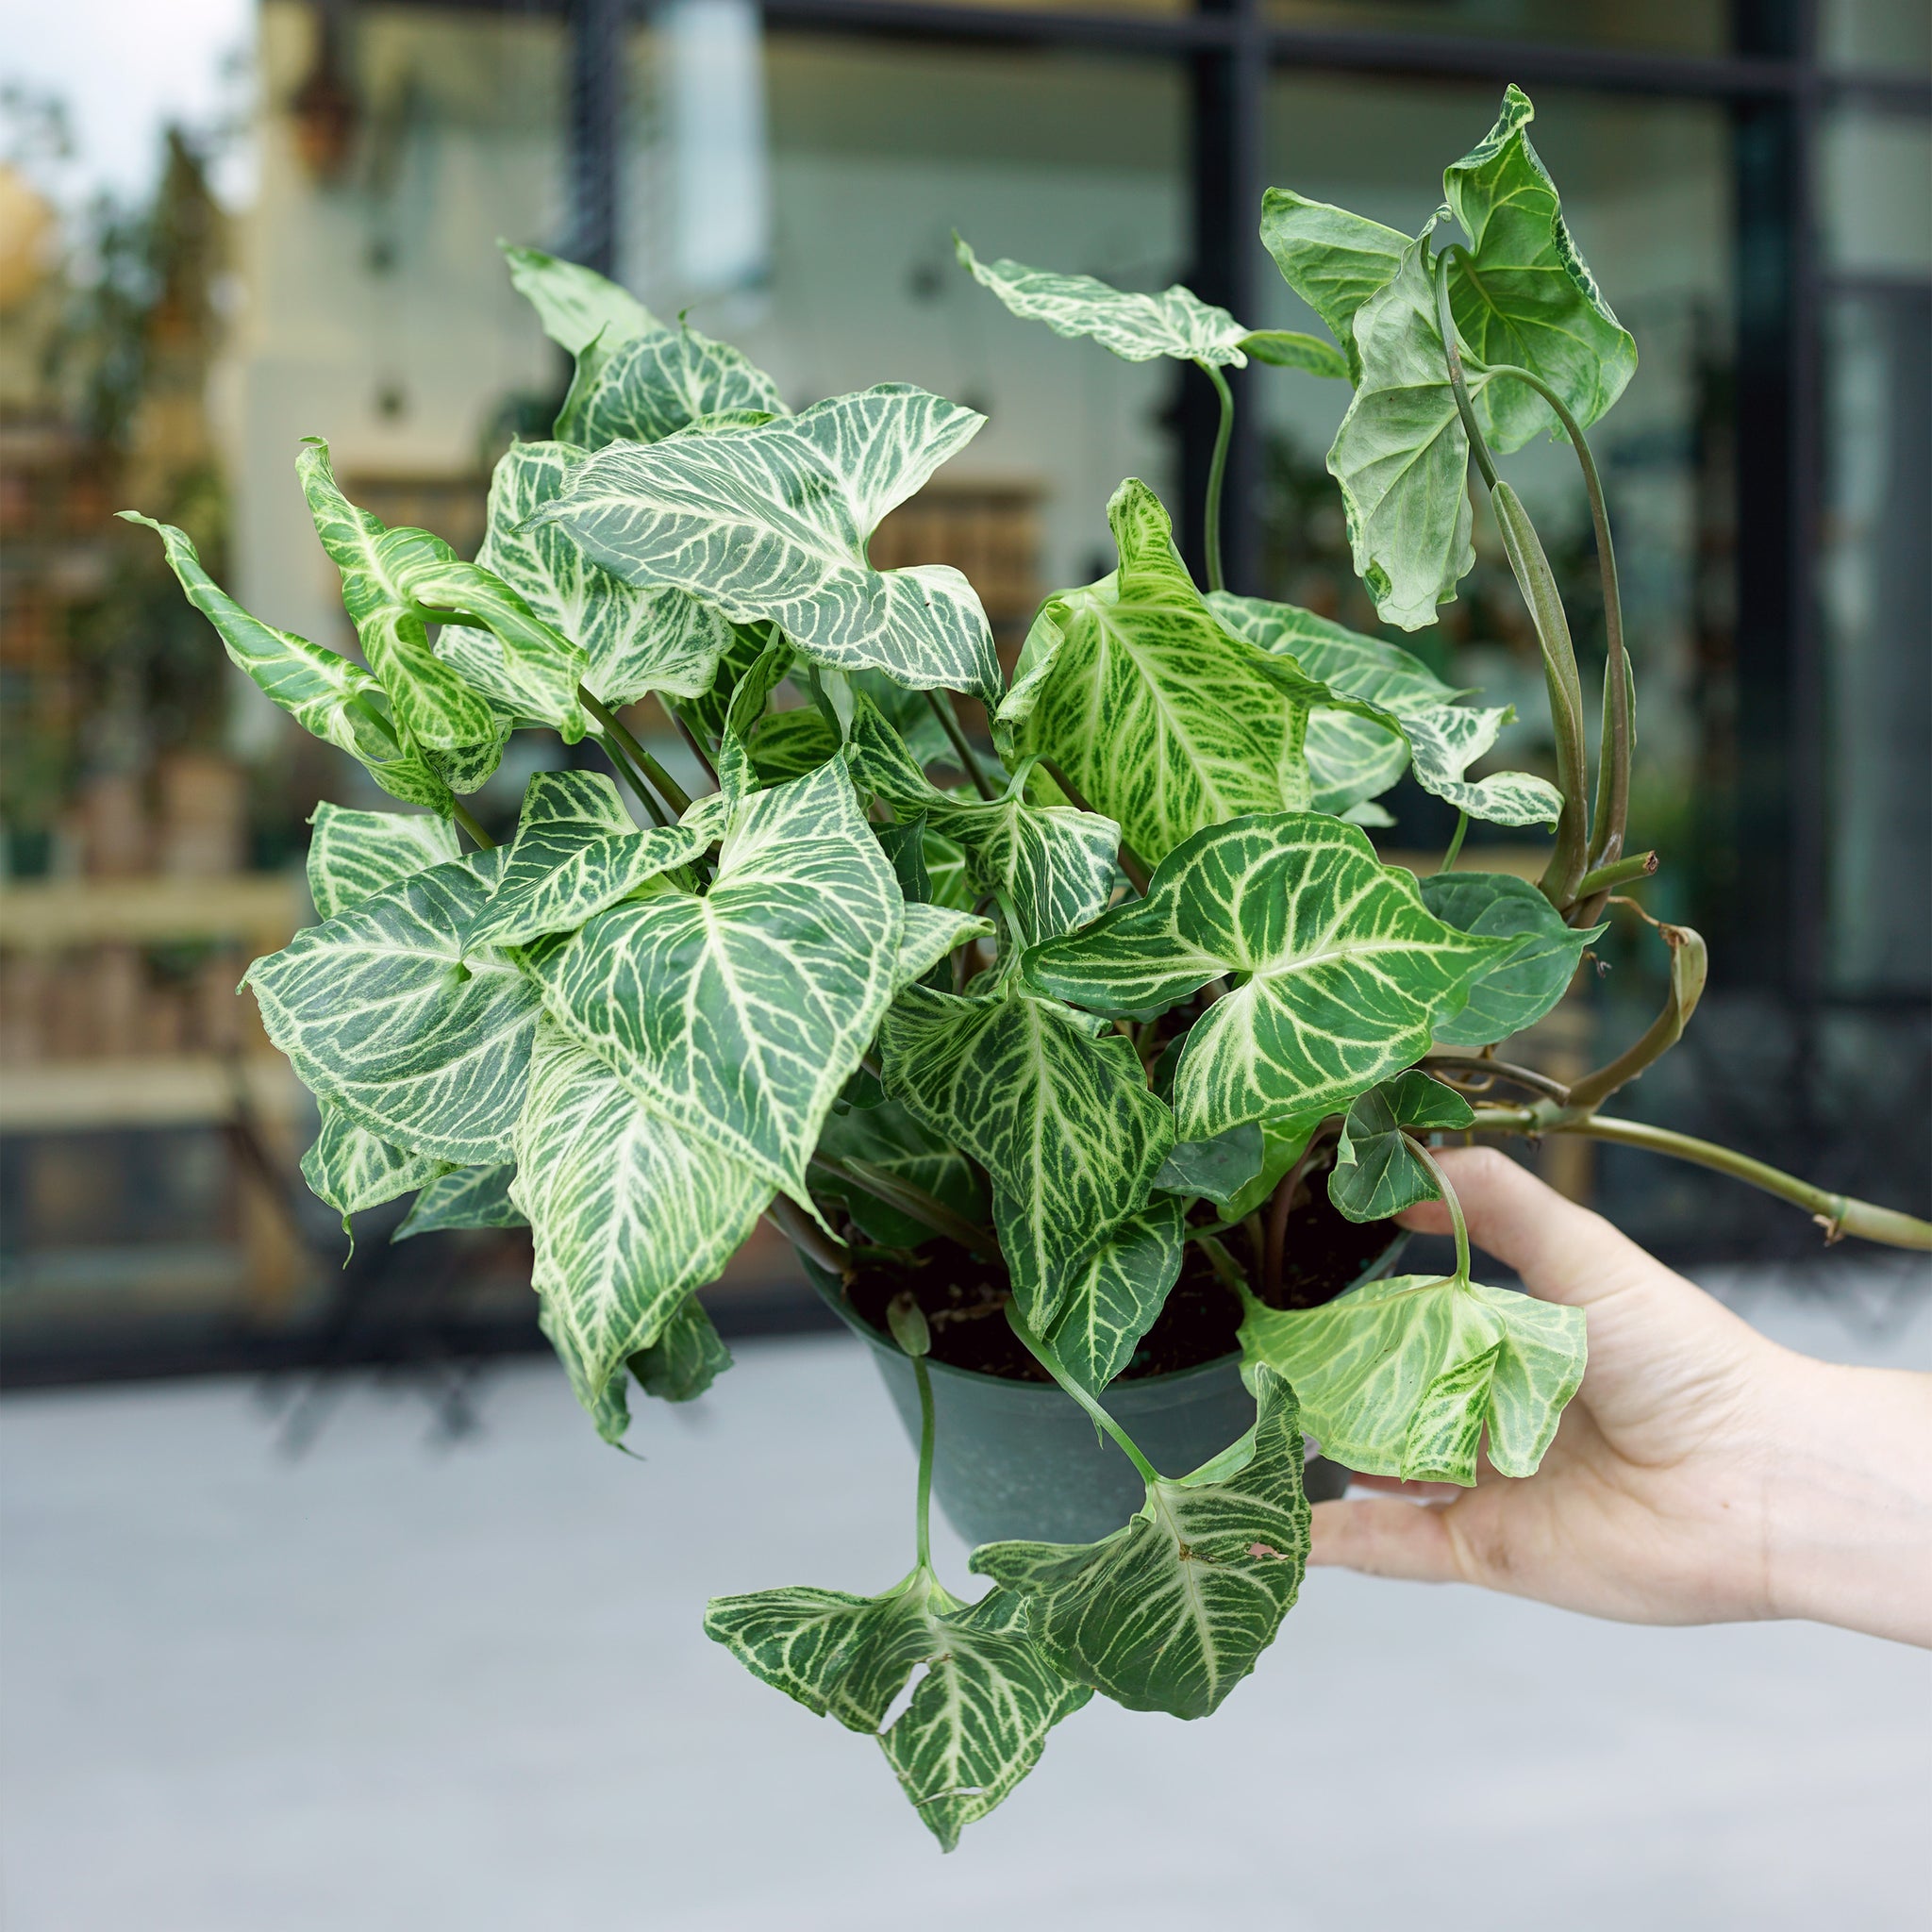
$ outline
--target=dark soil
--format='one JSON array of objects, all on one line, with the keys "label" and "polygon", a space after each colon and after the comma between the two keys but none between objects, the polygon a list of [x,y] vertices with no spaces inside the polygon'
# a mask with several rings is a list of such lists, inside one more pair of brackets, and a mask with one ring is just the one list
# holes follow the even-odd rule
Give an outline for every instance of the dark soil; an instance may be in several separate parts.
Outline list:
[{"label": "dark soil", "polygon": [[[1025,1382],[1049,1380],[1004,1320],[1011,1288],[1005,1269],[947,1240],[937,1240],[911,1253],[858,1247],[859,1263],[845,1291],[853,1309],[876,1331],[887,1333],[887,1306],[895,1294],[910,1290],[929,1322],[932,1358],[956,1367]],[[1397,1231],[1389,1221],[1356,1224],[1338,1213],[1327,1199],[1326,1162],[1318,1159],[1302,1184],[1287,1229],[1282,1291],[1272,1304],[1286,1308],[1313,1307],[1333,1299],[1387,1249]],[[1214,1273],[1198,1242],[1189,1242],[1180,1277],[1120,1379],[1134,1379],[1199,1366],[1235,1352],[1241,1309],[1239,1298]],[[1244,1231],[1238,1226],[1220,1238],[1259,1294],[1261,1268]],[[1212,1206],[1205,1203],[1194,1217],[1202,1224],[1211,1224]]]}]

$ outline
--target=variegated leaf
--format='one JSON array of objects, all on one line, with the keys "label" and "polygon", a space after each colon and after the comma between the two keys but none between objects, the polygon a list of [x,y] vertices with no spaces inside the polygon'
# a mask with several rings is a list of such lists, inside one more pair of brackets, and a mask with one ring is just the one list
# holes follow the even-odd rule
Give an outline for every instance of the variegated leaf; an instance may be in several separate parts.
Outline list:
[{"label": "variegated leaf", "polygon": [[1263,196],[1260,236],[1290,286],[1307,302],[1354,361],[1354,320],[1360,307],[1393,277],[1409,239],[1399,232],[1334,206],[1310,200],[1291,190],[1269,189]]},{"label": "variegated leaf", "polygon": [[972,941],[992,937],[993,923],[962,908],[908,901],[905,910],[905,922],[894,975],[893,992],[921,979],[959,946]]},{"label": "variegated leaf", "polygon": [[411,1192],[447,1171],[446,1162],[393,1145],[360,1126],[338,1107],[325,1100],[321,1102],[318,1139],[302,1156],[300,1169],[312,1192],[340,1212],[346,1232],[352,1215]]},{"label": "variegated leaf", "polygon": [[1123,359],[1138,362],[1163,356],[1211,365],[1245,367],[1248,331],[1225,309],[1205,302],[1178,283],[1155,295],[1123,291],[1091,275],[1033,269],[1008,258],[982,263],[964,241],[954,236],[958,260],[1016,317],[1044,322],[1062,338],[1090,337]]},{"label": "variegated leaf", "polygon": [[538,1028],[529,1069],[528,1096],[516,1130],[513,1201],[531,1223],[535,1254],[533,1283],[542,1302],[541,1325],[565,1366],[579,1399],[607,1441],[618,1441],[628,1423],[622,1378],[627,1359],[651,1346],[691,1291],[715,1278],[747,1236],[773,1195],[773,1186],[749,1167],[641,1103],[608,1064],[547,1020]]},{"label": "variegated leaf", "polygon": [[1349,364],[1343,352],[1316,337],[1299,331],[1273,330],[1253,332],[1242,339],[1242,347],[1257,360],[1274,366],[1295,368],[1326,379],[1349,380]]},{"label": "variegated leaf", "polygon": [[991,801],[933,787],[904,741],[867,699],[856,697],[849,734],[855,780],[906,817],[923,814],[928,827],[962,849],[969,876],[977,892],[996,895],[1010,908],[1023,941],[1029,944],[1073,930],[1104,910],[1112,886],[1121,828],[1099,814],[1029,805],[1017,784]]},{"label": "variegated leaf", "polygon": [[1010,982],[1003,995],[971,999],[911,986],[897,995],[879,1036],[886,1090],[937,1133],[978,1160],[994,1180],[994,1223],[1024,1311],[1038,1330],[1049,1327],[1072,1289],[1080,1263],[1124,1218],[1142,1206],[1174,1138],[1168,1108],[1147,1090],[1139,1061],[1126,1041],[1059,1007],[1015,991]]},{"label": "variegated leaf", "polygon": [[1327,467],[1341,486],[1355,565],[1384,621],[1412,630],[1437,622],[1438,606],[1453,600],[1457,584],[1474,564],[1472,511],[1466,485],[1469,446],[1452,391],[1438,320],[1429,253],[1436,217],[1405,250],[1393,277],[1356,311],[1353,333],[1360,370],[1357,391],[1327,457]]},{"label": "variegated leaf", "polygon": [[1191,1028],[1174,1074],[1174,1102],[1179,1139],[1204,1141],[1243,1122],[1337,1110],[1377,1080],[1421,1058],[1436,1024],[1463,1007],[1472,979],[1508,944],[1461,934],[1426,911],[1412,874],[1380,864],[1361,831],[1324,815],[1291,813],[1243,819],[1196,835],[1156,869],[1146,899],[1124,905],[1081,934],[1049,942],[1026,956],[1031,982],[1077,1005],[1113,1013],[1157,1012],[1224,974],[1235,983]]},{"label": "variegated leaf", "polygon": [[130,510],[118,515],[158,532],[167,559],[191,603],[212,623],[231,660],[275,703],[310,733],[355,758],[389,795],[447,814],[452,808],[451,786],[395,724],[387,692],[373,675],[337,653],[261,623],[240,607],[208,575],[192,542],[181,530]]},{"label": "variegated leaf", "polygon": [[1293,1382],[1307,1424],[1327,1457],[1361,1473],[1470,1485],[1475,1481],[1479,1441],[1487,1427],[1489,1459],[1502,1474],[1521,1477],[1534,1473],[1554,1436],[1562,1409],[1580,1385],[1586,1359],[1585,1311],[1454,1277],[1408,1275],[1367,1283],[1315,1309],[1274,1311],[1249,1298],[1241,1335],[1250,1374],[1273,1372]]},{"label": "variegated leaf", "polygon": [[1232,1224],[1259,1209],[1304,1155],[1317,1128],[1330,1116],[1325,1110],[1266,1120],[1260,1124],[1262,1147],[1260,1169],[1223,1205],[1219,1219]]},{"label": "variegated leaf", "polygon": [[1259,1124],[1246,1123],[1206,1141],[1176,1142],[1155,1179],[1156,1189],[1182,1197],[1209,1199],[1225,1205],[1261,1172],[1264,1156],[1264,1137]]},{"label": "variegated leaf", "polygon": [[[491,572],[458,558],[447,543],[425,530],[389,527],[344,497],[333,476],[325,441],[307,438],[296,465],[319,539],[341,575],[342,601],[370,664],[389,694],[396,714],[424,746],[458,749],[491,742],[504,734],[499,710],[555,725],[569,742],[581,738],[587,725],[575,696],[587,664],[583,651],[537,616],[520,595]],[[433,651],[426,627],[433,613],[451,625]]]},{"label": "variegated leaf", "polygon": [[430,1232],[460,1229],[522,1227],[528,1224],[524,1214],[509,1198],[509,1188],[514,1178],[514,1167],[508,1163],[455,1169],[426,1183],[391,1240],[397,1241]]},{"label": "variegated leaf", "polygon": [[[722,610],[677,589],[639,587],[599,567],[557,525],[531,522],[539,508],[558,496],[588,453],[560,441],[515,443],[499,460],[491,484],[488,536],[476,560],[521,596],[536,615],[581,648],[587,660],[582,681],[608,706],[622,706],[650,691],[693,700],[709,690],[735,633]],[[438,654],[450,655],[446,633]]]},{"label": "variegated leaf", "polygon": [[[1525,133],[1535,111],[1527,96],[1512,83],[1507,90],[1497,122],[1477,147],[1444,172],[1444,195],[1473,243],[1468,257],[1453,257],[1449,302],[1457,331],[1476,358],[1489,364],[1512,364],[1529,369],[1550,384],[1585,428],[1601,418],[1620,396],[1637,368],[1637,345],[1611,310],[1566,228],[1557,189]],[[1499,453],[1518,449],[1541,431],[1561,433],[1548,403],[1519,379],[1487,384],[1474,402],[1487,439]]]},{"label": "variegated leaf", "polygon": [[[1284,678],[1285,690],[1310,703],[1307,744],[1316,808],[1340,815],[1386,789],[1399,777],[1407,753],[1419,785],[1476,819],[1511,825],[1553,824],[1560,809],[1560,794],[1551,783],[1532,774],[1510,772],[1470,780],[1466,768],[1491,749],[1501,729],[1515,719],[1513,708],[1470,708],[1411,654],[1291,606],[1222,592],[1208,598],[1221,622],[1268,653],[1277,675],[1288,666],[1329,688],[1330,699],[1307,692],[1299,679]],[[1330,700],[1360,701],[1352,711]]]},{"label": "variegated leaf", "polygon": [[308,820],[313,829],[307,860],[307,876],[317,915],[326,921],[402,877],[461,857],[454,826],[439,816],[347,809],[323,801]]},{"label": "variegated leaf", "polygon": [[1329,1177],[1329,1199],[1343,1216],[1357,1223],[1389,1219],[1413,1206],[1439,1197],[1440,1191],[1430,1171],[1410,1148],[1405,1135],[1465,1128],[1474,1117],[1468,1103],[1450,1088],[1412,1069],[1379,1084],[1357,1097],[1347,1109]]},{"label": "variegated leaf", "polygon": [[464,955],[464,939],[494,886],[501,852],[438,865],[398,880],[251,965],[244,982],[255,991],[269,1036],[311,1090],[382,1139],[462,1166],[507,1159],[524,1092],[531,1038],[541,1003],[536,988],[508,958],[489,948]]},{"label": "variegated leaf", "polygon": [[692,1294],[675,1310],[651,1344],[629,1358],[630,1370],[646,1393],[654,1398],[678,1403],[692,1401],[707,1391],[718,1376],[732,1365],[732,1355],[705,1308]]},{"label": "variegated leaf", "polygon": [[1158,1317],[1181,1271],[1186,1230],[1181,1201],[1164,1194],[1114,1228],[1083,1265],[1046,1340],[1073,1377],[1091,1391],[1099,1391],[1126,1367],[1138,1344]]},{"label": "variegated leaf", "polygon": [[814,707],[769,712],[757,722],[746,743],[758,777],[765,784],[778,783],[807,774],[839,754],[842,741]]},{"label": "variegated leaf", "polygon": [[1158,1709],[1184,1719],[1208,1715],[1249,1673],[1295,1600],[1308,1551],[1308,1507],[1303,1487],[1303,1452],[1294,1391],[1264,1367],[1252,1375],[1257,1398],[1257,1422],[1239,1441],[1189,1476],[1149,1484],[1144,1505],[1122,1530],[1086,1546],[1006,1541],[974,1550],[969,1566],[1026,1599],[1033,1640],[1059,1672],[1133,1709]]},{"label": "variegated leaf", "polygon": [[803,654],[837,669],[882,669],[903,685],[969,690],[996,704],[1002,686],[987,620],[975,593],[959,572],[938,564],[880,573],[867,562],[866,546],[878,523],[974,434],[985,418],[906,385],[884,385],[767,424],[644,445],[616,444],[599,452],[575,472],[563,493],[536,513],[559,524],[597,562],[635,584],[672,584],[713,602],[740,623],[775,622]]},{"label": "variegated leaf", "polygon": [[[854,1107],[826,1119],[818,1151],[840,1160],[857,1160],[916,1185],[970,1224],[983,1224],[991,1208],[971,1164],[960,1151],[928,1129],[901,1104],[889,1099],[874,1107]],[[873,1241],[891,1247],[913,1248],[934,1238],[931,1227],[838,1179],[815,1175],[815,1191],[824,1197],[840,1201],[862,1231]]]},{"label": "variegated leaf", "polygon": [[609,779],[599,773],[567,772],[536,774],[525,791],[515,839],[508,849],[495,889],[467,938],[469,947],[515,945],[547,934],[573,932],[595,914],[633,894],[643,884],[691,861],[723,835],[729,810],[720,794],[703,796],[675,824],[641,831],[630,818]]},{"label": "variegated leaf", "polygon": [[712,883],[702,896],[672,888],[598,914],[570,941],[536,964],[550,1008],[569,1033],[604,1056],[631,1091],[690,1137],[701,1137],[810,1208],[804,1170],[834,1098],[870,1043],[891,993],[905,911],[896,881],[863,817],[841,762],[803,779],[754,794],[735,811]]},{"label": "variegated leaf", "polygon": [[540,251],[499,242],[514,287],[531,302],[547,335],[575,357],[597,341],[612,349],[635,336],[662,330],[663,325],[626,291],[595,271]]},{"label": "variegated leaf", "polygon": [[1438,1026],[1437,1044],[1459,1048],[1487,1045],[1512,1037],[1548,1013],[1565,994],[1586,947],[1603,936],[1607,927],[1572,928],[1535,885],[1512,875],[1455,872],[1421,880],[1422,897],[1432,912],[1453,927],[1480,936],[1510,938],[1515,943],[1473,981],[1468,1006]]},{"label": "variegated leaf", "polygon": [[1307,807],[1310,794],[1302,741],[1307,709],[1281,695],[1256,666],[1257,654],[1224,630],[1205,603],[1175,550],[1167,515],[1145,484],[1130,478],[1115,492],[1108,510],[1121,566],[1111,577],[1050,598],[1035,621],[997,721],[1007,759],[1036,753],[1055,762],[1096,810],[1117,822],[1128,845],[1151,865],[1199,828],[1245,813]]},{"label": "variegated leaf", "polygon": [[738,350],[684,325],[644,332],[616,347],[602,366],[573,424],[574,439],[592,450],[618,440],[653,443],[705,419],[744,410],[774,416],[788,413],[774,381]]}]

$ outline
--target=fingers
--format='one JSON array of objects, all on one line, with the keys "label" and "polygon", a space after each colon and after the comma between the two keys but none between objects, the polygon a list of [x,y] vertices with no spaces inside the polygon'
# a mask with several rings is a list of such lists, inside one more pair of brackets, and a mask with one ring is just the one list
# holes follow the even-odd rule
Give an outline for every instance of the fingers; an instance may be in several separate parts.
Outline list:
[{"label": "fingers", "polygon": [[1425,1582],[1459,1581],[1454,1549],[1439,1508],[1397,1501],[1346,1500],[1318,1504],[1311,1511],[1310,1564],[1341,1567],[1378,1576]]},{"label": "fingers", "polygon": [[[1437,1157],[1462,1207],[1472,1241],[1521,1274],[1528,1291],[1545,1300],[1586,1306],[1617,1290],[1635,1268],[1656,1269],[1658,1264],[1599,1216],[1564,1199],[1517,1162],[1492,1147],[1444,1149]],[[1435,1201],[1404,1212],[1401,1223],[1424,1233],[1446,1233],[1451,1229],[1446,1206]]]}]

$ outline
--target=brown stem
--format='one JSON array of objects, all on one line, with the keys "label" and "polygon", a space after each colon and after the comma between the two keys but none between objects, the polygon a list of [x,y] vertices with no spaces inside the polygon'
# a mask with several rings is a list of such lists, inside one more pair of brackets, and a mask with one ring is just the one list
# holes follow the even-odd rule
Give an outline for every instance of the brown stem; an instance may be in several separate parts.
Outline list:
[{"label": "brown stem", "polygon": [[1286,1225],[1291,1215],[1294,1192],[1322,1137],[1322,1127],[1318,1127],[1272,1195],[1267,1219],[1262,1271],[1261,1299],[1271,1307],[1279,1307],[1284,1269]]},{"label": "brown stem", "polygon": [[767,1217],[786,1239],[825,1271],[843,1277],[848,1272],[852,1258],[850,1251],[828,1235],[791,1201],[780,1196],[774,1198],[767,1211]]},{"label": "brown stem", "polygon": [[1570,1101],[1570,1090],[1561,1083],[1535,1070],[1514,1063],[1500,1061],[1480,1053],[1434,1048],[1424,1059],[1424,1066],[1463,1067],[1491,1074],[1567,1106]]}]

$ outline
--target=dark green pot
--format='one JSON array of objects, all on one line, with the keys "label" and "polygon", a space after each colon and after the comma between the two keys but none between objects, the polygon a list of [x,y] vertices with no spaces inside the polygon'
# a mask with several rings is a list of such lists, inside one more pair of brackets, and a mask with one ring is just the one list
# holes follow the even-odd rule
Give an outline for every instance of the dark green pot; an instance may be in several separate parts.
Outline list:
[{"label": "dark green pot", "polygon": [[[971,1545],[1008,1539],[1091,1542],[1122,1526],[1144,1500],[1143,1483],[1121,1450],[1099,1432],[1074,1401],[1054,1385],[1014,1381],[929,1361],[935,1409],[934,1494],[946,1519]],[[1254,1422],[1254,1403],[1241,1378],[1239,1354],[1187,1371],[1111,1384],[1104,1398],[1108,1408],[1163,1474],[1185,1475],[1235,1441]],[[806,1262],[812,1284],[841,1320],[868,1343],[908,1435],[916,1443],[921,1424],[916,1382],[910,1359],[851,1309],[838,1279]],[[1341,1495],[1346,1473],[1318,1459],[1309,1464],[1308,1491],[1314,1501]],[[1374,1279],[1390,1269],[1407,1239],[1402,1234],[1357,1279]]]}]

